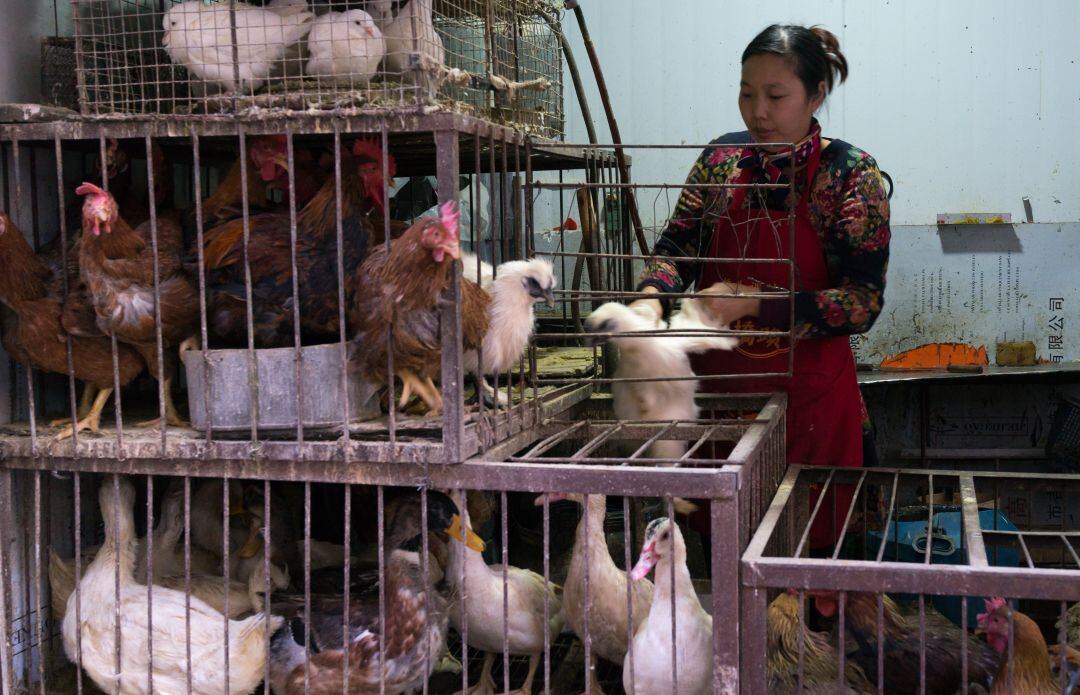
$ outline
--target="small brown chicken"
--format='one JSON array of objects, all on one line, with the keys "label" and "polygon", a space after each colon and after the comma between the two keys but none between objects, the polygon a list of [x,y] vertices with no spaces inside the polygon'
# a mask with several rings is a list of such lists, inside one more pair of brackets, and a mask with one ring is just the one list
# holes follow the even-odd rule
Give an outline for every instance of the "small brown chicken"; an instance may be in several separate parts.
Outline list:
[{"label": "small brown chicken", "polygon": [[[121,217],[115,200],[109,193],[90,183],[83,183],[75,192],[84,196],[82,235],[79,245],[79,269],[96,313],[98,328],[106,335],[111,335],[134,348],[143,358],[153,376],[161,381],[164,389],[166,423],[179,426],[185,425],[173,403],[171,385],[177,359],[174,347],[194,333],[198,315],[197,293],[182,269],[181,258],[182,232],[178,224],[168,219],[158,220],[157,257],[159,284],[161,335],[164,348],[162,369],[159,370],[155,324],[154,251],[148,222],[134,229]],[[149,426],[159,424],[157,419],[141,424]]]},{"label": "small brown chicken", "polygon": [[845,662],[845,680],[844,689],[837,691],[838,657],[835,647],[826,635],[809,630],[805,623],[806,615],[800,625],[798,597],[791,593],[782,593],[769,604],[767,615],[767,648],[768,692],[777,695],[799,692],[799,631],[803,633],[803,670],[801,692],[810,695],[822,695],[839,692],[848,694],[877,692],[861,668],[850,660]]},{"label": "small brown chicken", "polygon": [[[391,243],[389,251],[383,246],[375,247],[356,271],[355,301],[350,308],[350,318],[357,331],[353,339],[352,363],[368,381],[378,386],[387,384],[387,350],[393,353],[395,374],[404,384],[398,407],[404,407],[414,393],[422,399],[430,415],[441,415],[442,397],[434,382],[441,365],[440,311],[442,294],[450,285],[455,267],[454,261],[460,257],[458,226],[459,213],[453,201],[448,201],[440,207],[441,218],[424,218],[417,221],[402,236]],[[475,282],[461,278],[462,344],[465,351],[478,349],[488,328],[488,296]]]},{"label": "small brown chicken", "polygon": [[[1002,597],[985,600],[986,612],[978,616],[978,626],[986,635],[987,642],[1002,657],[1000,666],[994,676],[990,695],[1005,695],[1012,692],[1018,695],[1059,695],[1062,691],[1060,680],[1051,671],[1049,650],[1039,628],[1033,620],[1018,611],[1011,610]],[[1010,612],[1014,641],[1012,674],[1008,657]]]},{"label": "small brown chicken", "polygon": [[[56,277],[60,269],[53,269],[34,253],[23,234],[5,213],[0,212],[0,257],[6,270],[0,274],[0,312],[3,316],[3,344],[8,353],[20,363],[46,372],[68,374],[66,333],[61,320],[63,302],[62,281]],[[72,435],[74,431],[98,430],[102,410],[114,387],[111,341],[104,337],[80,337],[72,334],[72,352],[74,377],[98,389],[95,400],[85,413],[80,413],[73,428],[70,424],[56,438],[64,438]],[[119,382],[123,387],[143,371],[145,364],[139,353],[126,345],[118,343]]]}]

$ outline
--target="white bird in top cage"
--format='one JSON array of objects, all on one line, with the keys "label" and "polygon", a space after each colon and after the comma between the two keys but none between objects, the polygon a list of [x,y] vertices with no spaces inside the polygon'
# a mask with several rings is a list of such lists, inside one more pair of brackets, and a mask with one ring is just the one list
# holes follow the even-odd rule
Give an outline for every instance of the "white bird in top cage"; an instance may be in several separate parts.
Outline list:
[{"label": "white bird in top cage", "polygon": [[[604,303],[585,319],[585,330],[591,333],[634,333],[646,331],[659,332],[639,337],[618,335],[610,337],[593,336],[586,339],[587,344],[597,345],[610,342],[618,348],[618,363],[613,377],[617,379],[632,378],[651,378],[659,381],[614,382],[612,386],[613,412],[618,420],[679,421],[695,420],[700,413],[694,397],[698,385],[690,364],[689,355],[716,349],[731,350],[739,343],[738,339],[711,334],[687,335],[686,332],[716,330],[696,300],[684,299],[680,310],[667,324],[648,309],[639,310],[616,302]],[[651,458],[677,459],[686,452],[686,441],[659,440],[653,443],[648,453]],[[664,331],[680,332],[684,335],[665,335]]]},{"label": "white bird in top cage", "polygon": [[423,74],[421,87],[432,91],[437,84],[438,73],[446,62],[445,46],[435,29],[433,15],[433,0],[367,0],[365,7],[375,19],[386,39],[386,54],[383,68],[389,75],[401,75],[403,79],[413,67],[410,63],[410,56],[418,53],[420,62],[419,67]]},{"label": "white bird in top cage", "polygon": [[313,23],[308,39],[309,59],[306,66],[307,74],[329,77],[340,81],[365,83],[376,74],[379,64],[386,52],[386,43],[381,31],[370,14],[360,8],[342,12],[332,12],[317,17]]},{"label": "white bird in top cage", "polygon": [[272,8],[263,8],[236,2],[234,8],[237,58],[234,72],[232,32],[229,3],[217,3],[207,6],[200,0],[188,0],[170,8],[164,15],[162,44],[173,62],[184,67],[203,80],[220,86],[230,93],[248,89],[255,90],[262,86],[273,68],[284,58],[289,48],[300,41],[308,34],[314,16],[305,3],[287,0]]},{"label": "white bird in top cage", "polygon": [[[476,281],[491,298],[488,308],[489,323],[480,351],[468,351],[463,356],[463,370],[474,375],[479,393],[491,406],[497,406],[499,396],[484,379],[484,375],[504,374],[517,367],[535,330],[535,305],[542,300],[550,306],[554,306],[554,288],[557,282],[551,262],[541,258],[505,262],[495,268],[481,260],[478,274],[476,256],[462,253],[463,271],[466,278]],[[482,356],[483,365],[478,364]]]}]

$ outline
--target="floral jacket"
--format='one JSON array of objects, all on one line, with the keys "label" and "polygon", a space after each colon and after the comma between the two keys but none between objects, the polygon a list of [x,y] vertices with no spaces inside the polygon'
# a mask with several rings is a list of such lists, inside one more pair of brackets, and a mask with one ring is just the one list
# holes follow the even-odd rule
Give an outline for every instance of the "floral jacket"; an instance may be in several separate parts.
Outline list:
[{"label": "floral jacket", "polygon": [[[889,205],[877,163],[868,154],[841,140],[831,140],[822,151],[818,169],[811,184],[808,201],[809,215],[821,238],[833,287],[816,291],[802,291],[795,293],[795,335],[801,338],[849,335],[868,331],[882,310],[890,236]],[[695,188],[695,184],[716,184],[735,179],[747,166],[759,169],[753,181],[787,183],[790,170],[789,153],[770,155],[724,144],[749,142],[750,134],[743,132],[721,136],[702,152],[692,169],[672,215],[654,248],[654,257],[646,263],[638,288],[652,286],[663,292],[682,292],[696,282],[702,265],[697,259],[709,251],[713,230],[705,210],[726,210],[733,190],[722,188]],[[769,301],[763,307],[758,324],[787,326],[788,302]],[[808,143],[819,127],[815,122],[810,136],[796,150],[796,195],[802,197],[806,186],[805,167],[810,151]],[[789,189],[774,189],[763,197],[769,210],[788,210]],[[761,206],[760,196],[747,194],[744,205]]]}]

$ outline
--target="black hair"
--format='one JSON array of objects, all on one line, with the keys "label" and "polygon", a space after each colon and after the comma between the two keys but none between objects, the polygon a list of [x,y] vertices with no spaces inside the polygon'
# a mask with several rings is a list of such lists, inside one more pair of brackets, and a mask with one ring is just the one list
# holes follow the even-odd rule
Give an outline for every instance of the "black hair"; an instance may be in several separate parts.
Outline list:
[{"label": "black hair", "polygon": [[807,27],[799,25],[786,25],[774,24],[763,30],[748,45],[740,58],[743,64],[752,56],[766,54],[777,55],[789,61],[804,87],[809,98],[815,95],[821,82],[825,82],[826,94],[848,77],[848,63],[840,49],[837,37],[831,32],[820,26]]}]

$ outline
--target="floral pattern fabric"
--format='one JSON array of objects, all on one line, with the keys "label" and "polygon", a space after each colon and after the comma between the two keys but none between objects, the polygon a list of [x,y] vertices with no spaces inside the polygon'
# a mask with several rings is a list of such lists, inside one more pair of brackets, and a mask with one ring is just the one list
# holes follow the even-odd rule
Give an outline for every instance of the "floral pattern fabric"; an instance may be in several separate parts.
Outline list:
[{"label": "floral pattern fabric", "polygon": [[[872,156],[841,140],[831,140],[821,152],[820,163],[810,187],[808,205],[810,220],[820,235],[832,286],[824,290],[795,292],[795,335],[801,338],[848,335],[867,332],[882,310],[890,238],[889,205],[878,166]],[[790,153],[769,154],[729,144],[749,142],[750,134],[743,132],[721,136],[702,152],[691,170],[672,215],[654,248],[654,257],[647,262],[638,287],[652,286],[663,292],[682,292],[696,283],[702,264],[698,259],[708,252],[718,216],[728,209],[733,189],[710,186],[735,180],[746,168],[754,169],[752,182],[787,184],[791,170]],[[788,211],[805,192],[807,148],[799,145],[795,154],[795,199],[791,201],[790,188],[775,189],[745,196],[743,206]],[[763,311],[763,315],[787,314],[786,307],[783,312]]]}]

